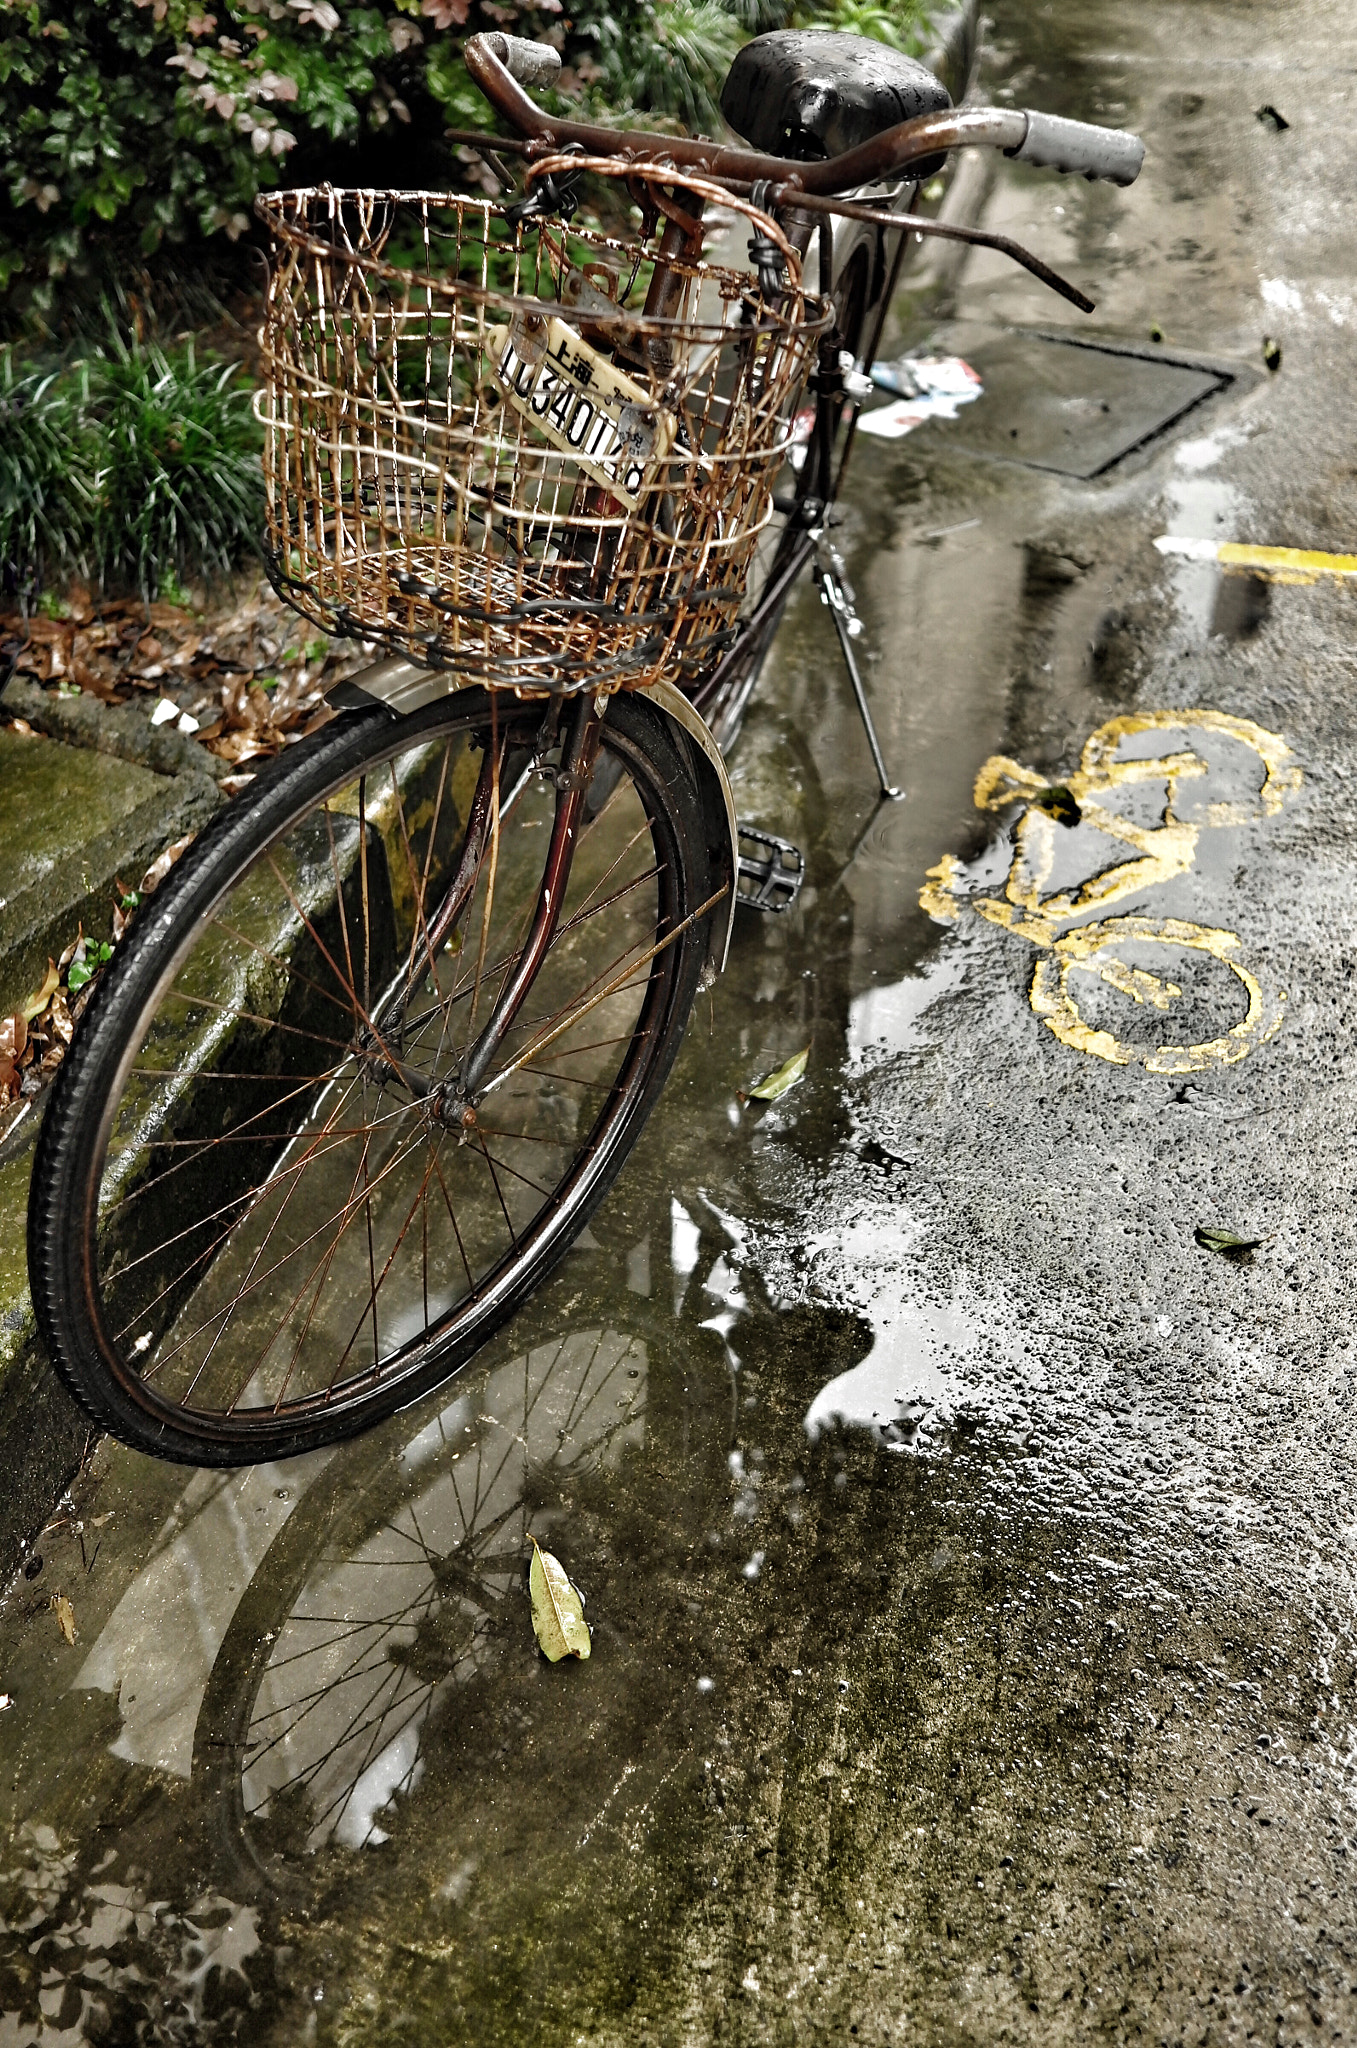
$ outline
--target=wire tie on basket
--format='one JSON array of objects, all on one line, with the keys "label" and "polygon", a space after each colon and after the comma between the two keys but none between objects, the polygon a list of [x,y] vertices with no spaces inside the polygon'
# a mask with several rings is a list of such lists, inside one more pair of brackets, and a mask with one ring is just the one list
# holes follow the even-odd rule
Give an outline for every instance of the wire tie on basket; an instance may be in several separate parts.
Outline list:
[{"label": "wire tie on basket", "polygon": [[[777,299],[783,288],[784,257],[777,244],[768,236],[756,233],[748,243],[748,255],[758,272],[760,290],[765,299]],[[757,180],[751,188],[751,203],[755,210],[775,218],[771,202],[774,187],[770,180]]]},{"label": "wire tie on basket", "polygon": [[[505,220],[515,228],[525,222],[556,214],[567,223],[578,210],[580,202],[575,180],[568,176],[558,182],[553,173],[547,173],[538,180],[531,191],[505,209]],[[579,145],[565,145],[560,154],[580,154]]]}]

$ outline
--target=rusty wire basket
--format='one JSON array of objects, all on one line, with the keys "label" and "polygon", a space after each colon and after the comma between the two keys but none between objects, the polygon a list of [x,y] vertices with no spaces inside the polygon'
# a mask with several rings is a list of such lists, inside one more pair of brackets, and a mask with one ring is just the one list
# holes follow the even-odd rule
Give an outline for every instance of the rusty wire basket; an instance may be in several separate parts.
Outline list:
[{"label": "rusty wire basket", "polygon": [[[504,204],[465,196],[320,188],[274,194],[258,204],[274,235],[275,259],[264,328],[268,565],[277,589],[324,630],[376,640],[430,668],[522,693],[642,687],[663,675],[691,687],[731,643],[751,556],[770,515],[772,482],[787,453],[792,413],[829,312],[802,291],[799,259],[772,218],[702,178],[605,158],[539,163],[531,177],[586,171],[627,182],[644,224],[631,241],[543,217],[513,223]],[[660,234],[676,220],[695,230],[696,199],[736,210],[763,246],[759,276],[704,261],[655,260]]]}]

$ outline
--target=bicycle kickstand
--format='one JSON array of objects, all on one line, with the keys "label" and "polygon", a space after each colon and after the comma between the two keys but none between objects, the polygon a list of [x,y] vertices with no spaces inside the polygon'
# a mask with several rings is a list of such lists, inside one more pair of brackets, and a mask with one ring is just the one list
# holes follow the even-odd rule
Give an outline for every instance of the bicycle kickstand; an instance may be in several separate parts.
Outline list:
[{"label": "bicycle kickstand", "polygon": [[842,561],[836,550],[823,541],[815,541],[813,573],[823,603],[829,608],[878,778],[881,801],[902,801],[907,794],[901,787],[891,784],[852,644],[862,631]]}]

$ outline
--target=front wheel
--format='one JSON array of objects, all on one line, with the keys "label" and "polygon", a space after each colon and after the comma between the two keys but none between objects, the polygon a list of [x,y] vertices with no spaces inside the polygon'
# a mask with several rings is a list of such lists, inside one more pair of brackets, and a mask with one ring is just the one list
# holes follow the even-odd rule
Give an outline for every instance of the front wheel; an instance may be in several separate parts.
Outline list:
[{"label": "front wheel", "polygon": [[677,1052],[706,952],[710,866],[698,792],[682,739],[644,699],[615,698],[603,724],[597,776],[612,792],[579,832],[548,950],[488,1066],[466,1060],[513,974],[542,896],[560,883],[548,860],[562,776],[543,740],[543,707],[468,689],[399,721],[380,710],[337,721],[265,775],[253,796],[216,819],[145,907],[97,992],[57,1081],[39,1145],[29,1217],[30,1274],[37,1317],[62,1378],[97,1424],[159,1457],[222,1467],[291,1455],[355,1434],[456,1371],[544,1278],[598,1206],[643,1126]]}]

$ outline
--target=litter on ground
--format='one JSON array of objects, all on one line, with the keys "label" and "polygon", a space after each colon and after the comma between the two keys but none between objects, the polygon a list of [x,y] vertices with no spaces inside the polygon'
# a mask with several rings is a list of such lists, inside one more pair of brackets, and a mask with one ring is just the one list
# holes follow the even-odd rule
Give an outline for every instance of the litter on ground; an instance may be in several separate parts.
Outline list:
[{"label": "litter on ground", "polygon": [[864,414],[859,421],[859,431],[885,439],[899,438],[932,419],[955,420],[961,407],[982,396],[983,384],[977,372],[961,357],[905,357],[892,362],[873,365],[870,376],[878,389],[895,394],[895,402]]}]

